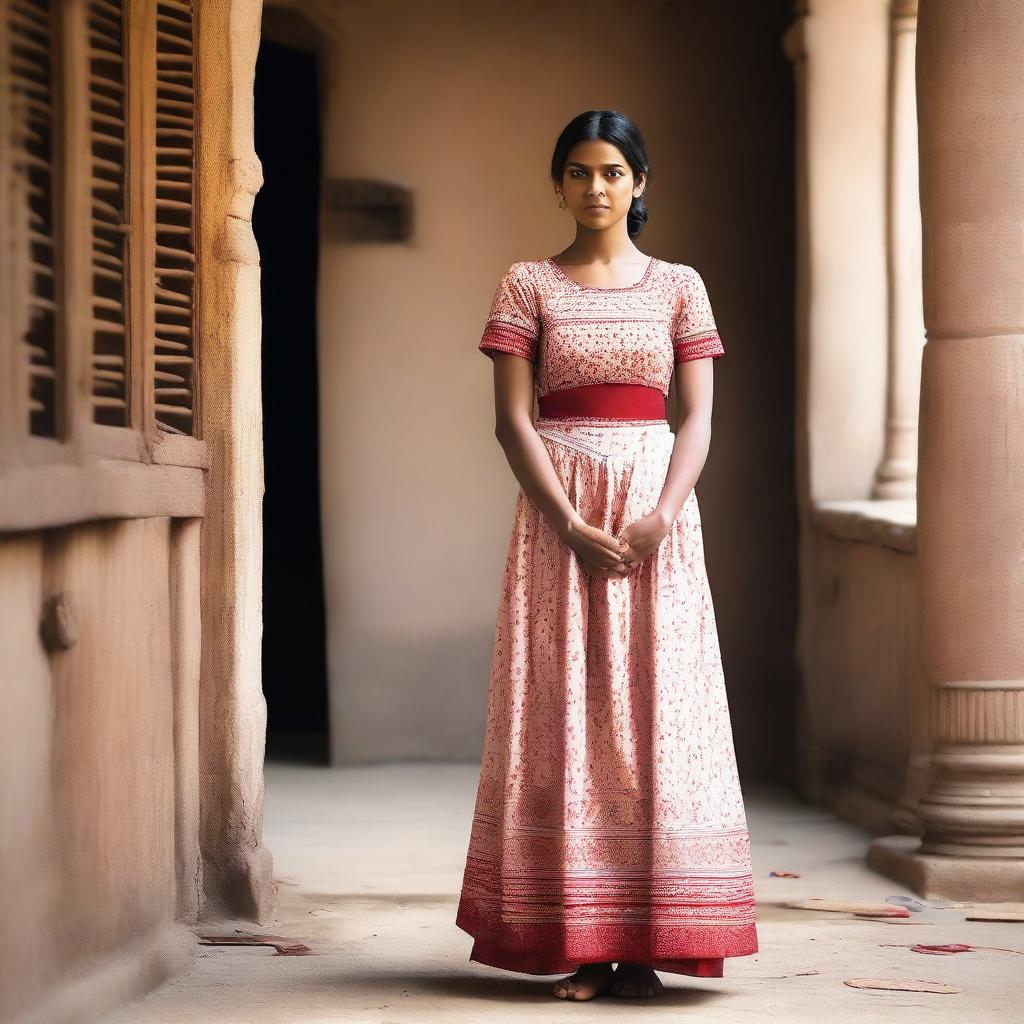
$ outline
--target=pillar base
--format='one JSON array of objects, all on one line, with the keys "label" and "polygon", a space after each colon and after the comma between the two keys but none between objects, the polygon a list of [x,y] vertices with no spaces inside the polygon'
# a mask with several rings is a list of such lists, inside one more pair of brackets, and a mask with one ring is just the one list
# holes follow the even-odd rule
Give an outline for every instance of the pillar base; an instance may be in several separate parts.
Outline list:
[{"label": "pillar base", "polygon": [[1024,902],[1024,859],[986,858],[963,858],[917,853],[921,842],[918,837],[895,835],[875,839],[868,846],[867,865],[879,873],[900,882],[917,895],[927,899],[942,899],[960,902]]}]

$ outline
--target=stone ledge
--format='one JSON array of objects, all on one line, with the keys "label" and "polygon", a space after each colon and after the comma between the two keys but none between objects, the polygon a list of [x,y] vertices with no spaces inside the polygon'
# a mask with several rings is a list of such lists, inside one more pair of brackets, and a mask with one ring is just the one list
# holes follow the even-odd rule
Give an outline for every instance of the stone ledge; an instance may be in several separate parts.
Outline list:
[{"label": "stone ledge", "polygon": [[993,858],[962,858],[917,853],[921,840],[916,837],[896,835],[878,838],[870,843],[867,855],[867,865],[879,873],[901,883],[917,895],[927,899],[996,903],[1020,901],[1024,882],[1024,860]]},{"label": "stone ledge", "polygon": [[917,506],[915,500],[901,499],[875,499],[871,500],[837,500],[821,501],[812,507],[810,518],[812,526],[836,539],[869,543],[907,553],[914,553],[916,549]]}]

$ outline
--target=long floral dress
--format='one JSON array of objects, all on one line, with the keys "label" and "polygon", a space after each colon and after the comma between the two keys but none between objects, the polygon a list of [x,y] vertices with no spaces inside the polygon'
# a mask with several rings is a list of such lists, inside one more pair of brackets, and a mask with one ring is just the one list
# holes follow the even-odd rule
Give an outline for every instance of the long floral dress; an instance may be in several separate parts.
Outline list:
[{"label": "long floral dress", "polygon": [[[724,959],[758,951],[749,837],[738,774],[713,605],[705,565],[697,494],[692,490],[658,550],[624,577],[590,577],[522,489],[517,498],[500,595],[489,681],[482,761],[456,924],[475,938],[470,960],[528,974],[565,973],[586,962],[624,960],[679,974],[721,978]],[[516,262],[501,276],[478,348],[485,353],[509,352],[534,362],[537,396],[593,383],[624,382],[667,390],[677,362],[725,354],[704,284],[695,268],[652,258],[638,283],[617,289],[581,285],[549,259]],[[666,420],[540,417],[534,422],[570,501],[586,522],[616,534],[657,505],[675,438]]]}]

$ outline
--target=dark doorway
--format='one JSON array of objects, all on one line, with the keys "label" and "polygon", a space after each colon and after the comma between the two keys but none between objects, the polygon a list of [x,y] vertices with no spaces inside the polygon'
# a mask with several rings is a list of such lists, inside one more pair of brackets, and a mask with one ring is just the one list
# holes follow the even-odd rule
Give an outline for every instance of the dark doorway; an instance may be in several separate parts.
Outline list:
[{"label": "dark doorway", "polygon": [[263,39],[258,55],[255,79],[255,148],[263,166],[264,184],[255,201],[252,223],[261,254],[262,330],[262,380],[265,492],[263,502],[263,684],[268,706],[267,756],[321,762],[328,760],[327,676],[320,515],[316,299],[319,237],[320,135],[317,60],[313,53]]}]

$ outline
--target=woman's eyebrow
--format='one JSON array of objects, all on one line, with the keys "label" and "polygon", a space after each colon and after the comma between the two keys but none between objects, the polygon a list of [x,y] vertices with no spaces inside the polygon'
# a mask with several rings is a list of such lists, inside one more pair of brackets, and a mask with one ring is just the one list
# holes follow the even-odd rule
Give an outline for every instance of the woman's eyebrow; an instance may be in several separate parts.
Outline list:
[{"label": "woman's eyebrow", "polygon": [[[589,169],[589,165],[575,161],[568,161],[566,166],[574,166],[583,169]],[[599,166],[607,168],[622,168],[623,165],[616,163],[607,163]]]}]

